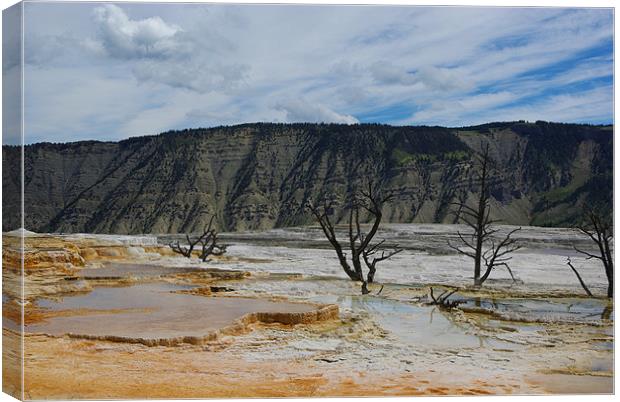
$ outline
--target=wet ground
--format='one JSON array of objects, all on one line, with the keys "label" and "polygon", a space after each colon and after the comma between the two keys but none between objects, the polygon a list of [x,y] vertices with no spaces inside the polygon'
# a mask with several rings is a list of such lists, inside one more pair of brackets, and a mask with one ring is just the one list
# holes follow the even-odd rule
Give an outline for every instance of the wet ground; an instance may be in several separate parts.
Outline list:
[{"label": "wet ground", "polygon": [[[576,297],[529,298],[498,294],[486,295],[463,290],[453,297],[464,302],[459,309],[449,311],[428,305],[428,285],[375,284],[371,288],[373,294],[361,296],[357,284],[335,277],[319,277],[295,274],[261,273],[241,279],[219,280],[216,287],[227,292],[209,297],[180,293],[196,289],[197,285],[176,283],[180,274],[201,273],[198,267],[178,267],[144,264],[107,263],[101,267],[82,270],[81,277],[85,280],[134,278],[137,282],[124,286],[102,286],[100,281],[89,293],[52,300],[37,300],[38,308],[47,311],[87,311],[80,315],[54,316],[44,322],[28,325],[26,332],[58,335],[68,333],[102,337],[118,337],[154,339],[204,335],[210,331],[228,325],[236,318],[255,311],[309,311],[313,306],[302,303],[338,304],[343,322],[352,329],[350,334],[341,330],[319,334],[265,328],[247,335],[240,335],[230,348],[248,361],[265,362],[283,359],[310,359],[332,371],[345,372],[353,367],[395,375],[420,370],[434,370],[440,372],[445,368],[476,367],[479,373],[503,373],[518,382],[527,378],[540,379],[547,375],[575,375],[592,377],[594,383],[601,383],[600,377],[613,378],[613,313],[602,316],[609,306],[607,300]],[[609,380],[601,391],[611,391]]]},{"label": "wet ground", "polygon": [[[497,394],[516,393],[613,393],[613,304],[603,297],[586,298],[563,260],[576,237],[571,230],[529,228],[521,235],[526,246],[515,258],[513,269],[521,281],[513,283],[507,274],[498,270],[481,290],[469,287],[471,262],[436,245],[452,234],[444,225],[389,225],[383,234],[390,242],[402,242],[407,250],[378,268],[377,283],[371,286],[371,294],[362,296],[358,284],[347,280],[316,230],[296,229],[224,236],[230,245],[225,258],[204,263],[179,257],[165,257],[142,253],[138,242],[132,250],[132,261],[111,261],[89,264],[70,279],[86,291],[38,298],[32,302],[43,319],[27,324],[27,333],[80,334],[95,337],[160,338],[199,336],[226,325],[245,314],[260,311],[306,312],[318,304],[337,304],[341,319],[315,326],[293,326],[263,325],[191,352],[185,346],[146,349],[102,343],[89,344],[30,335],[31,349],[45,355],[45,344],[86,365],[117,355],[108,363],[129,381],[135,375],[159,382],[157,396],[199,397],[247,395],[239,391],[247,383],[248,396]],[[181,375],[193,361],[230,359],[236,363],[221,371],[197,367],[196,380],[204,384],[220,375],[232,381],[230,389],[195,388],[187,383],[187,394],[166,394],[164,384],[177,377],[148,369],[158,367],[162,352],[186,362],[169,372]],[[452,298],[463,302],[458,309],[446,310],[428,305],[430,286],[438,293],[452,285],[462,287]],[[604,294],[605,280],[601,269],[591,262],[574,260],[598,295]],[[30,367],[40,376],[36,384],[62,376],[64,365],[60,359],[50,372],[34,352]],[[122,363],[126,351],[139,354],[148,363],[132,370]],[[132,393],[110,381],[108,395],[125,398]],[[277,393],[295,383],[303,393]],[[241,271],[214,278],[208,272]],[[85,390],[79,395],[97,397],[96,391]],[[79,385],[66,383],[67,389],[81,389]],[[257,383],[278,385],[256,388]],[[66,397],[59,389],[54,395]],[[418,250],[432,244],[425,252]]]}]

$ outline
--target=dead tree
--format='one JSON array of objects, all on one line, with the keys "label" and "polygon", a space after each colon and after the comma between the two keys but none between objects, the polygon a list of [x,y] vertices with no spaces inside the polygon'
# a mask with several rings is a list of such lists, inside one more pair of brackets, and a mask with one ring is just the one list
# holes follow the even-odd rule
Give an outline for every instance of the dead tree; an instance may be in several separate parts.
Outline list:
[{"label": "dead tree", "polygon": [[[521,248],[511,236],[521,228],[514,229],[505,236],[503,240],[496,242],[493,236],[500,230],[492,226],[499,221],[491,219],[489,174],[491,169],[488,143],[476,160],[479,166],[475,179],[479,186],[478,202],[476,207],[470,207],[464,200],[452,204],[456,207],[456,213],[460,220],[472,229],[472,233],[464,236],[460,231],[456,231],[462,245],[455,246],[448,241],[448,246],[461,254],[474,259],[474,286],[481,286],[495,267],[502,266],[506,268],[515,282],[515,278],[507,262],[512,258],[507,255]],[[481,275],[483,263],[486,271]]]},{"label": "dead tree", "polygon": [[613,228],[610,222],[606,220],[597,212],[593,209],[587,207],[584,214],[584,223],[577,227],[580,231],[588,236],[597,245],[599,253],[592,253],[585,251],[573,246],[576,251],[586,256],[586,259],[599,259],[603,264],[608,282],[607,297],[613,298],[613,258],[610,245],[613,238]]},{"label": "dead tree", "polygon": [[592,297],[593,295],[583,280],[581,276],[577,270],[572,264],[570,257],[567,257],[567,264],[572,270],[576,276],[582,287],[588,296]]},{"label": "dead tree", "polygon": [[324,200],[323,205],[319,206],[315,206],[311,201],[307,202],[307,207],[312,213],[319,224],[325,236],[328,240],[336,253],[340,264],[344,271],[352,281],[362,281],[363,279],[349,264],[345,254],[340,243],[337,239],[335,232],[334,225],[330,218],[334,212],[333,202]]},{"label": "dead tree", "polygon": [[430,196],[431,190],[431,178],[429,162],[419,160],[414,163],[414,168],[420,179],[421,183],[413,189],[411,196],[412,200],[412,220],[415,220],[418,216],[424,205]]},{"label": "dead tree", "polygon": [[[367,281],[369,283],[373,283],[376,270],[376,264],[382,261],[386,260],[399,253],[403,251],[403,249],[400,249],[398,245],[395,245],[393,249],[389,250],[379,248],[385,243],[385,238],[378,243],[374,245],[370,245],[367,249],[363,250],[362,255],[365,263],[368,268]],[[375,256],[379,250],[381,251],[381,256]]]},{"label": "dead tree", "polygon": [[461,300],[456,300],[450,301],[447,299],[459,290],[459,288],[450,289],[445,291],[435,298],[434,294],[433,287],[430,287],[430,297],[432,301],[426,304],[431,305],[435,305],[441,308],[446,309],[452,309],[465,302]]},{"label": "dead tree", "polygon": [[507,255],[522,248],[517,244],[517,240],[511,237],[517,231],[521,230],[521,226],[509,232],[504,239],[496,243],[494,239],[490,239],[491,247],[482,254],[482,258],[486,268],[485,272],[480,279],[480,284],[484,283],[494,268],[501,266],[507,269],[514,283],[516,279],[511,269],[507,263],[512,257]]},{"label": "dead tree", "polygon": [[[314,216],[332,247],[336,252],[340,264],[344,271],[351,280],[362,282],[362,294],[369,294],[367,284],[373,282],[376,271],[376,265],[380,262],[389,258],[401,251],[397,248],[391,251],[379,248],[384,244],[384,240],[374,245],[370,244],[377,233],[382,219],[382,206],[394,196],[390,194],[383,196],[373,189],[369,183],[367,189],[360,190],[349,205],[348,234],[348,248],[351,254],[350,263],[335,233],[334,224],[330,218],[334,211],[333,203],[324,200],[323,206],[317,206],[308,201],[307,207]],[[366,234],[362,230],[360,220],[360,210],[366,211],[372,222],[370,230]],[[365,278],[362,263],[368,267],[368,273]],[[376,254],[381,250],[381,255]]]},{"label": "dead tree", "polygon": [[187,258],[191,258],[192,253],[196,245],[200,242],[201,238],[200,237],[193,240],[190,238],[189,234],[186,234],[186,239],[188,246],[186,247],[181,246],[179,241],[169,243],[169,247],[176,253],[183,255]]},{"label": "dead tree", "polygon": [[213,255],[218,256],[222,255],[226,252],[227,246],[225,245],[218,244],[218,234],[216,230],[212,226],[213,220],[213,216],[206,228],[205,228],[203,237],[201,237],[199,241],[202,247],[199,258],[204,262],[208,261],[209,256]]},{"label": "dead tree", "polygon": [[212,216],[209,222],[205,227],[202,234],[194,239],[188,234],[186,234],[187,247],[180,245],[179,241],[169,243],[169,247],[175,252],[181,254],[190,259],[193,251],[199,243],[202,247],[198,257],[204,262],[207,261],[210,255],[223,255],[226,251],[226,246],[217,244],[217,238],[218,234],[214,227],[214,220],[215,216]]}]

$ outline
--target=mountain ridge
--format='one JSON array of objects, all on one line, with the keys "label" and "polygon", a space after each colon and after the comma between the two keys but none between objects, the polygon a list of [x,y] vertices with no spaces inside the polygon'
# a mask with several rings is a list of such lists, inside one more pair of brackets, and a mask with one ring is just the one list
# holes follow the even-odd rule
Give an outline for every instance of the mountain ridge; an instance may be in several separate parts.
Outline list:
[{"label": "mountain ridge", "polygon": [[[137,135],[117,140],[103,140],[89,139],[61,142],[44,141],[33,143],[25,144],[25,146],[39,145],[69,145],[89,143],[106,144],[113,144],[147,138],[169,135],[182,134],[188,131],[194,131],[198,130],[203,131],[260,126],[304,126],[308,125],[327,126],[356,127],[379,127],[402,128],[412,127],[415,128],[441,128],[451,130],[475,130],[515,124],[535,124],[540,123],[571,126],[596,127],[606,129],[612,129],[614,124],[572,123],[549,121],[537,121],[533,122],[524,120],[516,120],[514,121],[498,121],[465,126],[416,125],[395,125],[380,123],[357,123],[353,124],[337,123],[319,123],[303,122],[293,123],[263,122],[259,121],[228,125],[222,125],[207,127],[199,127],[180,129],[173,129],[155,134],[151,134]],[[6,144],[2,147],[22,147],[18,144]]]},{"label": "mountain ridge", "polygon": [[[180,233],[200,230],[210,215],[215,214],[221,230],[257,230],[312,223],[312,218],[303,208],[305,201],[331,195],[344,202],[362,181],[373,178],[383,190],[395,192],[395,201],[386,207],[386,222],[453,222],[449,204],[460,199],[471,200],[477,187],[471,179],[472,158],[482,145],[488,143],[497,168],[492,189],[495,215],[506,223],[568,226],[577,222],[583,204],[603,204],[610,217],[613,179],[613,126],[520,121],[490,123],[464,127],[317,124],[305,123],[248,123],[243,125],[177,130],[155,135],[133,137],[116,142],[84,141],[68,143],[38,143],[25,146],[25,169],[26,227],[34,231],[120,233]],[[3,146],[4,232],[19,227],[16,217],[8,212],[19,204],[17,147]],[[346,217],[342,210],[334,218],[340,222]]]}]

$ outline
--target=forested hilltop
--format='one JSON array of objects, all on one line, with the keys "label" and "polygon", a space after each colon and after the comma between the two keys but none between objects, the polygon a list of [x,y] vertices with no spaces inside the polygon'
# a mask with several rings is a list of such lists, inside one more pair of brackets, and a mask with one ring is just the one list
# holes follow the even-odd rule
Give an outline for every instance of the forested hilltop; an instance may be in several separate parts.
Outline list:
[{"label": "forested hilltop", "polygon": [[[288,124],[261,123],[203,129],[189,129],[113,142],[88,141],[62,144],[41,143],[25,146],[25,228],[39,232],[157,233],[182,233],[202,230],[213,213],[222,231],[256,230],[315,223],[305,206],[308,201],[329,198],[339,203],[347,200],[364,181],[371,180],[383,190],[393,192],[395,197],[384,208],[384,222],[455,222],[451,203],[466,200],[474,201],[476,184],[472,177],[473,156],[488,143],[493,164],[491,200],[495,217],[508,224],[554,226],[570,226],[580,219],[584,204],[602,207],[610,218],[613,193],[613,127],[541,122],[510,122],[458,128],[430,127],[396,127],[384,125]],[[19,147],[3,146],[3,232],[19,228]],[[346,211],[332,218],[343,223],[349,218]]]}]

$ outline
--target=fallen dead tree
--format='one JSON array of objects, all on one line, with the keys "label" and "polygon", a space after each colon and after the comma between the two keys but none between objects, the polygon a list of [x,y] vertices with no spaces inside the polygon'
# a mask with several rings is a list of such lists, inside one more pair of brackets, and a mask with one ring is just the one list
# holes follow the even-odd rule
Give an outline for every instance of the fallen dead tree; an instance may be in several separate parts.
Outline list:
[{"label": "fallen dead tree", "polygon": [[448,300],[452,295],[459,291],[459,288],[455,288],[446,290],[439,295],[440,296],[435,297],[433,287],[430,287],[430,295],[431,301],[426,304],[431,305],[437,306],[444,309],[452,309],[457,307],[466,301],[460,300]]}]

